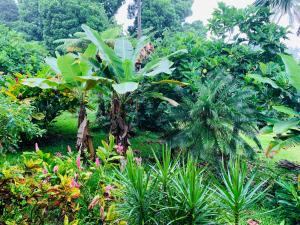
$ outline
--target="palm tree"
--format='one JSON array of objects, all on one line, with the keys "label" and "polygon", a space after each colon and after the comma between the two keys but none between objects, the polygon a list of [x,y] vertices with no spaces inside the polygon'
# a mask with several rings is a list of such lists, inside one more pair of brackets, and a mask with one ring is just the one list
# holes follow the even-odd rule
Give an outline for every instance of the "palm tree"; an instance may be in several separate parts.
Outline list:
[{"label": "palm tree", "polygon": [[178,132],[172,140],[173,144],[183,147],[188,147],[192,149],[195,154],[206,160],[213,160],[220,159],[220,157],[229,158],[229,156],[238,154],[238,150],[243,149],[246,154],[250,156],[254,154],[254,149],[249,145],[245,138],[246,137],[255,141],[260,146],[256,136],[257,132],[255,114],[249,105],[249,101],[252,95],[250,91],[239,88],[231,77],[225,76],[207,80],[206,82],[201,81],[191,84],[195,94],[188,98],[185,98],[179,107],[175,108],[174,116],[177,121]]},{"label": "palm tree", "polygon": [[[299,24],[300,22],[300,1],[298,0],[256,0],[254,4],[257,6],[262,6],[269,7],[273,10],[276,15],[277,13],[277,22],[279,22],[283,15],[287,14],[289,18],[289,22],[292,27],[294,23],[296,20]],[[299,26],[297,34],[299,37],[300,33],[300,26]]]}]

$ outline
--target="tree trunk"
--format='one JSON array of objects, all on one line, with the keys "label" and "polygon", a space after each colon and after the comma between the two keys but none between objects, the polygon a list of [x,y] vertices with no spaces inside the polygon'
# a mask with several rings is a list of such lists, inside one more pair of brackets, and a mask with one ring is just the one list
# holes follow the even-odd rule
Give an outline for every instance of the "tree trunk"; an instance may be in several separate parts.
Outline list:
[{"label": "tree trunk", "polygon": [[122,104],[121,101],[118,96],[114,95],[113,98],[111,105],[110,118],[110,132],[115,138],[117,144],[121,144],[124,147],[125,151],[127,150],[130,145],[129,138],[129,126],[126,122],[126,113]]},{"label": "tree trunk", "polygon": [[86,107],[84,102],[83,99],[80,101],[80,108],[78,118],[78,127],[77,125],[78,129],[86,117],[87,116]]},{"label": "tree trunk", "polygon": [[141,0],[137,0],[138,11],[137,20],[137,37],[139,40],[142,36],[142,4]]},{"label": "tree trunk", "polygon": [[90,158],[93,162],[95,155],[95,153],[93,145],[92,138],[89,132],[89,122],[87,118],[86,107],[83,100],[81,100],[79,113],[78,118],[78,127],[77,138],[76,147],[80,154],[86,149],[89,152]]}]

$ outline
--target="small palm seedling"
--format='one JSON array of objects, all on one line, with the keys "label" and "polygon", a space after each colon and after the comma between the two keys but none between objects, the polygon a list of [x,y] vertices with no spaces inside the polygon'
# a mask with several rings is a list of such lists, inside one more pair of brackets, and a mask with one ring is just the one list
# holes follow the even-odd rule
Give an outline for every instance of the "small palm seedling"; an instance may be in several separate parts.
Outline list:
[{"label": "small palm seedling", "polygon": [[241,163],[238,159],[234,163],[230,162],[226,171],[223,165],[221,175],[223,184],[216,186],[217,203],[220,209],[222,217],[223,222],[231,224],[238,225],[241,223],[241,219],[245,217],[249,209],[264,195],[265,191],[262,191],[262,188],[266,182],[262,182],[253,186],[252,185],[253,181],[255,177],[255,172],[248,180],[247,175],[247,170],[246,163]]}]

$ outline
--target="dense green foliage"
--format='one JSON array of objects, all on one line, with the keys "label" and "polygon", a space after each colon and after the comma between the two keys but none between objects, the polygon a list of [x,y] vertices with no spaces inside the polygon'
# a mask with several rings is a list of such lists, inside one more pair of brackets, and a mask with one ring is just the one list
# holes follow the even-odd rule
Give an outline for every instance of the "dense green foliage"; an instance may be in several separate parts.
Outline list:
[{"label": "dense green foliage", "polygon": [[21,162],[17,165],[4,164],[0,170],[1,197],[0,204],[6,206],[1,208],[0,222],[18,222],[23,221],[27,223],[53,223],[84,224],[95,223],[93,222],[112,224],[166,224],[172,221],[173,224],[210,224],[214,222],[221,222],[225,215],[231,215],[231,202],[223,201],[219,208],[216,200],[220,197],[224,197],[223,193],[228,187],[242,196],[237,200],[241,210],[236,213],[241,219],[244,211],[251,205],[258,202],[263,194],[253,195],[261,189],[263,182],[254,186],[252,182],[254,175],[249,179],[245,177],[248,173],[244,163],[241,167],[238,163],[230,170],[224,170],[223,174],[226,184],[219,184],[216,192],[211,189],[214,185],[205,178],[207,172],[196,166],[196,161],[190,158],[186,162],[179,160],[172,162],[170,149],[166,148],[163,150],[164,156],[162,160],[157,159],[153,167],[147,168],[142,163],[140,158],[134,156],[130,149],[127,153],[127,165],[116,163],[116,159],[124,160],[124,154],[119,150],[111,136],[108,142],[102,141],[102,145],[97,150],[98,158],[88,166],[84,164],[80,157],[69,149],[68,155],[62,156],[59,152],[54,155],[41,151],[36,145],[36,151],[24,153]]},{"label": "dense green foliage", "polygon": [[8,25],[12,22],[14,22],[19,19],[18,18],[19,15],[18,8],[14,0],[0,0],[0,13],[1,11],[0,18],[0,23],[3,23]]},{"label": "dense green foliage", "polygon": [[[293,225],[299,222],[299,166],[297,162],[281,161],[275,164],[280,152],[300,144],[299,128],[300,122],[300,66],[298,61],[286,53],[287,49],[284,43],[288,30],[272,22],[272,3],[268,1],[269,7],[250,6],[240,10],[220,2],[206,27],[200,20],[190,24],[183,22],[191,13],[192,0],[142,0],[142,25],[145,33],[149,34],[138,39],[122,34],[121,27],[115,26],[113,16],[124,1],[120,0],[105,1],[101,0],[21,0],[19,5],[20,20],[7,22],[9,27],[0,24],[0,224],[62,224],[66,225],[93,224],[143,225],[150,224],[174,225],[217,224],[278,224]],[[131,19],[137,16],[137,0],[129,8]],[[36,142],[43,146],[43,152],[36,143],[34,152],[25,151]],[[29,40],[37,40],[41,43],[26,41],[23,36],[10,28],[21,31]],[[53,56],[45,58],[48,52],[39,44],[45,44]],[[294,1],[288,1],[285,8],[286,13]],[[130,31],[134,33],[137,24],[136,20]],[[296,161],[295,157],[297,152],[288,156]],[[23,155],[13,150],[23,150]]]},{"label": "dense green foliage", "polygon": [[0,24],[0,34],[1,32],[0,41],[0,71],[5,74],[22,73],[34,73],[42,68],[43,61],[47,54],[47,52],[44,47],[34,42],[28,42],[18,33],[12,30],[5,26]]},{"label": "dense green foliage", "polygon": [[193,91],[190,97],[184,96],[181,104],[174,111],[176,122],[177,133],[172,140],[173,145],[178,145],[185,148],[194,149],[194,153],[199,156],[206,159],[212,159],[217,162],[219,158],[223,157],[227,158],[231,155],[235,155],[240,154],[237,149],[243,149],[248,156],[254,155],[254,149],[246,142],[245,137],[252,139],[257,142],[256,138],[257,132],[255,111],[250,103],[254,93],[248,90],[239,89],[238,86],[230,76],[222,77],[211,78],[205,82],[197,81],[190,87]]},{"label": "dense green foliage", "polygon": [[[184,22],[186,17],[190,16],[192,13],[191,8],[193,1],[191,0],[142,0],[142,26],[144,29],[149,28],[153,29],[154,32],[156,32],[156,36],[160,36],[164,30],[168,28],[172,29],[176,29],[180,28],[182,23]],[[134,4],[129,7],[129,18],[136,18],[137,10],[137,1],[135,0]],[[137,24],[137,19],[135,19],[134,26],[129,28],[132,33],[136,32]]]},{"label": "dense green foliage", "polygon": [[21,136],[23,136],[28,140],[32,139],[33,137],[37,137],[43,135],[43,131],[39,129],[37,125],[33,124],[31,120],[32,120],[33,108],[26,104],[22,103],[15,102],[6,97],[1,94],[0,97],[1,104],[0,105],[0,153],[16,150],[20,141],[21,141]]},{"label": "dense green foliage", "polygon": [[29,0],[20,2],[20,13],[19,30],[23,31],[27,35],[29,39],[41,41],[44,41],[46,45],[50,50],[54,50],[56,46],[53,42],[58,39],[65,38],[80,30],[81,24],[87,24],[93,28],[100,31],[106,29],[109,25],[109,19],[101,2],[97,1],[89,1],[69,0],[63,1],[53,0],[49,1],[39,0]]}]

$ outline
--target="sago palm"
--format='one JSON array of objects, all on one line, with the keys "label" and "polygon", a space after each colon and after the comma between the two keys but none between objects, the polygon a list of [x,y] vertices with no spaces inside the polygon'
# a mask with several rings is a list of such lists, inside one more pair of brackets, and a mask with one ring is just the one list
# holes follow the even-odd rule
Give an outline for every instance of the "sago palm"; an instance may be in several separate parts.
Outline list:
[{"label": "sago palm", "polygon": [[249,155],[254,154],[254,149],[249,145],[245,138],[246,137],[255,141],[260,146],[256,136],[257,132],[255,114],[249,103],[252,96],[253,96],[251,91],[240,88],[230,76],[218,77],[204,81],[200,81],[193,84],[194,94],[188,98],[184,98],[183,102],[174,111],[174,115],[178,122],[177,125],[178,132],[172,140],[173,144],[193,149],[196,154],[206,160],[216,159],[222,157],[229,157],[229,155],[236,155],[240,149],[246,150],[243,152]]}]

